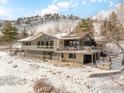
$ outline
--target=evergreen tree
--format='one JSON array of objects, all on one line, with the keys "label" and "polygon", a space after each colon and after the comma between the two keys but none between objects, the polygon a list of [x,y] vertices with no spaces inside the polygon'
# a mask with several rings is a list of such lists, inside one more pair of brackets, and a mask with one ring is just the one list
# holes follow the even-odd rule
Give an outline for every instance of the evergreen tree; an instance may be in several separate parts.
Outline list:
[{"label": "evergreen tree", "polygon": [[81,26],[82,31],[86,31],[84,32],[88,31],[92,31],[93,29],[93,24],[92,20],[88,18],[89,19],[82,19],[80,23],[79,24],[80,28]]},{"label": "evergreen tree", "polygon": [[11,42],[16,39],[17,31],[16,33],[16,28],[12,26],[13,25],[9,22],[6,22],[3,27],[2,33],[4,34],[3,37],[4,40],[8,42]]}]

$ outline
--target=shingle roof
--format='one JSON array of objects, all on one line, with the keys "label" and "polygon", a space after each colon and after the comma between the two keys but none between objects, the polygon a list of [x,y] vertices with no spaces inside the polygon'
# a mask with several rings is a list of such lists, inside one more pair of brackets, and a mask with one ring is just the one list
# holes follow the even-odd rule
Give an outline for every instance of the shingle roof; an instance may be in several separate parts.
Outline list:
[{"label": "shingle roof", "polygon": [[80,31],[82,32],[77,32],[71,33],[66,36],[64,36],[60,39],[80,39],[84,37],[90,33],[91,32],[86,32]]}]

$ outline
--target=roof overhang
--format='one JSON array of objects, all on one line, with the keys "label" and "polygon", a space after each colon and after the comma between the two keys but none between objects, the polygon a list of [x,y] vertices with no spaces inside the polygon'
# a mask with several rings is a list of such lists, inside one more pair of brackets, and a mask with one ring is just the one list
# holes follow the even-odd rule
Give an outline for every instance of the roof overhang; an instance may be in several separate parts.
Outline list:
[{"label": "roof overhang", "polygon": [[39,33],[39,34],[28,37],[17,41],[21,42],[28,41],[32,41],[39,37],[43,35],[44,34]]},{"label": "roof overhang", "polygon": [[57,38],[56,36],[46,33],[42,32],[41,32],[37,34],[23,39],[17,41],[22,42],[27,42],[25,41],[29,42],[27,41],[32,41],[43,35],[52,36],[50,37]]}]

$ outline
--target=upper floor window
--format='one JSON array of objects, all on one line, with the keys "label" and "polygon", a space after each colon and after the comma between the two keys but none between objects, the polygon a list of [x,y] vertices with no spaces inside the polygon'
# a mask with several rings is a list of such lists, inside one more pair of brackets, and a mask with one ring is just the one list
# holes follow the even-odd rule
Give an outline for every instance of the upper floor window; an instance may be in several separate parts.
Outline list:
[{"label": "upper floor window", "polygon": [[44,41],[41,41],[41,46],[44,46]]},{"label": "upper floor window", "polygon": [[50,46],[53,46],[53,41],[48,42],[50,43]]},{"label": "upper floor window", "polygon": [[31,45],[31,42],[23,42],[23,45],[27,45],[25,46]]},{"label": "upper floor window", "polygon": [[37,46],[40,46],[40,41],[38,41],[37,44]]},{"label": "upper floor window", "polygon": [[92,46],[92,42],[90,41],[84,41],[84,45],[87,46]]},{"label": "upper floor window", "polygon": [[45,44],[47,47],[49,45],[48,41],[46,41]]}]

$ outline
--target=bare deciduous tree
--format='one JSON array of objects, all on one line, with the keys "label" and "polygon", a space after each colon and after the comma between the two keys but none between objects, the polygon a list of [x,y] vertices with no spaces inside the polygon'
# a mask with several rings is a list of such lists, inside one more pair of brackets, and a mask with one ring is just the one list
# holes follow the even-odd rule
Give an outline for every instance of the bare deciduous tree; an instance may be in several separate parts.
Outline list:
[{"label": "bare deciduous tree", "polygon": [[106,19],[103,23],[101,27],[101,33],[106,39],[109,43],[113,42],[114,44],[118,46],[123,54],[122,66],[124,63],[124,48],[120,43],[120,42],[123,38],[122,34],[123,36],[124,34],[124,29],[122,23],[118,20],[117,15],[114,11],[110,16],[108,20]]},{"label": "bare deciduous tree", "polygon": [[117,6],[117,10],[118,18],[120,21],[121,22],[123,23],[124,21],[124,0],[121,0],[121,3]]},{"label": "bare deciduous tree", "polygon": [[62,20],[57,20],[55,28],[55,31],[59,32],[63,32],[67,33],[74,32],[74,29],[78,23],[78,20],[72,19],[60,19]]}]

